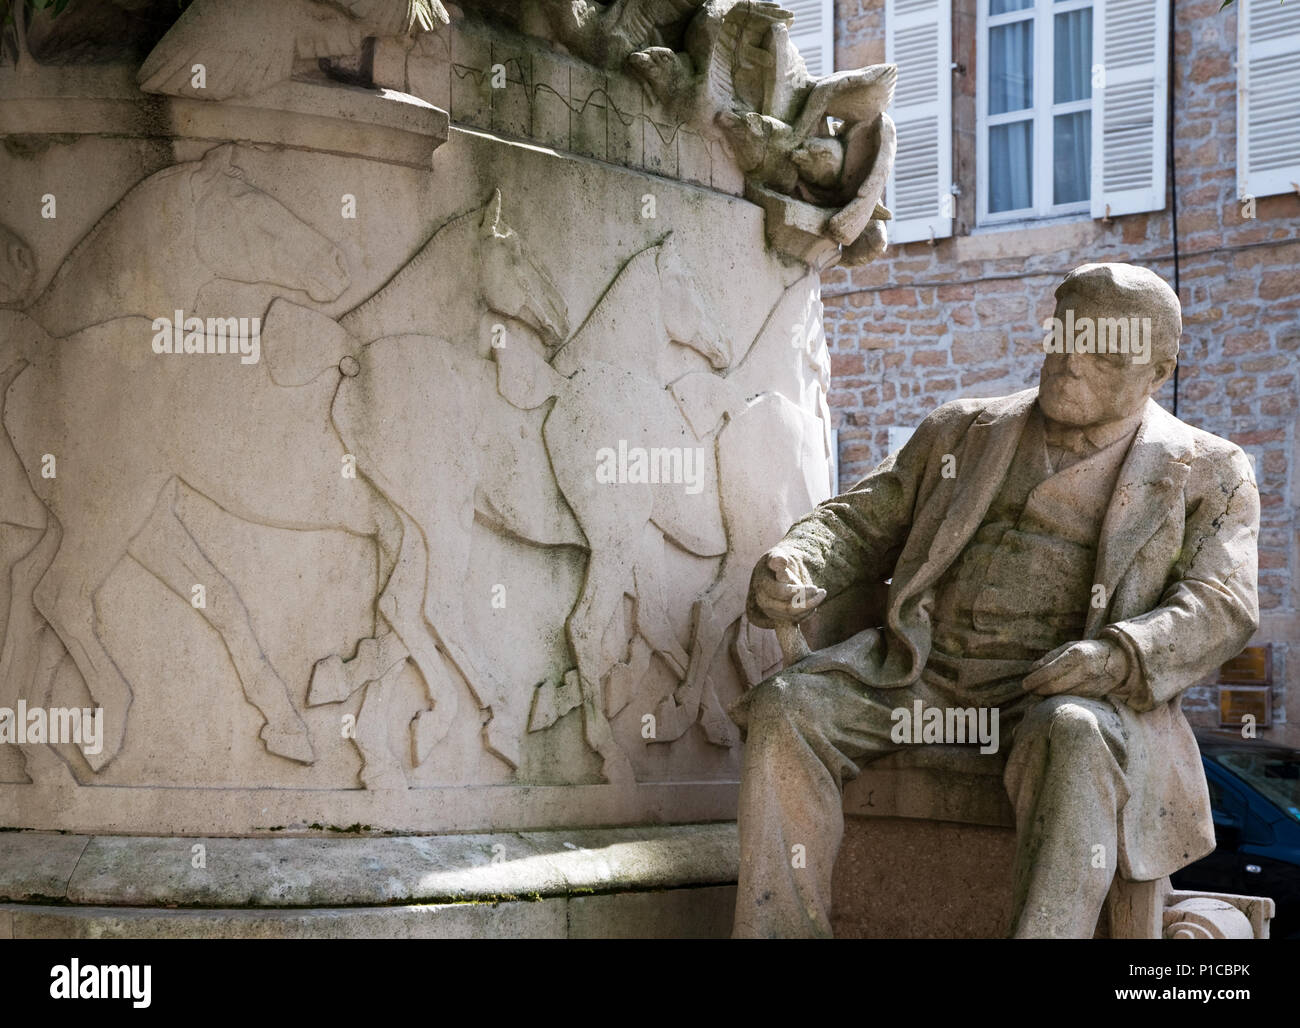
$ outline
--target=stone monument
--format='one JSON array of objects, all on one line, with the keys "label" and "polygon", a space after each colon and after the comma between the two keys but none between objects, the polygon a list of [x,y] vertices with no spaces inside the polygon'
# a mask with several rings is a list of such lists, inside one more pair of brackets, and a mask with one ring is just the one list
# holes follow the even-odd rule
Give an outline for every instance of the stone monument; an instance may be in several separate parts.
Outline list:
[{"label": "stone monument", "polygon": [[[828,359],[818,274],[836,261],[867,261],[883,250],[889,213],[879,202],[893,154],[891,66],[814,79],[788,38],[792,15],[775,4],[713,0],[438,4],[437,0],[193,0],[119,0],[28,14],[20,4],[0,62],[0,628],[0,827],[0,911],[0,935],[177,933],[170,906],[207,908],[184,932],[269,934],[324,931],[342,908],[412,903],[352,919],[345,931],[425,934],[617,930],[603,893],[657,889],[623,931],[729,930],[740,740],[724,709],[781,665],[776,637],[744,614],[750,567],[798,515],[832,494]],[[534,897],[507,909],[429,904],[483,897]]]},{"label": "stone monument", "polygon": [[[833,866],[843,833],[841,787],[865,763],[916,744],[977,744],[986,761],[999,761],[1017,825],[1010,932],[1018,937],[1093,937],[1106,898],[1118,884],[1156,882],[1215,848],[1208,793],[1197,746],[1180,708],[1181,692],[1239,651],[1257,627],[1258,496],[1251,467],[1239,447],[1176,420],[1150,398],[1174,371],[1181,328],[1180,301],[1158,275],[1126,264],[1087,264],[1060,283],[1038,387],[1008,397],[950,402],[929,416],[906,445],[850,490],[803,516],[754,567],[747,610],[752,623],[780,628],[790,664],[737,702],[734,717],[747,731],[740,806],[741,868],[735,927],[737,937],[830,935]],[[878,595],[871,626],[810,653],[793,626],[848,590],[864,588]],[[1251,936],[1269,902],[1218,898],[1219,934]],[[1158,934],[1185,919],[1151,910],[1146,924],[1111,925],[1111,934]],[[1154,899],[1180,908],[1196,898],[1168,892],[1166,881]]]}]

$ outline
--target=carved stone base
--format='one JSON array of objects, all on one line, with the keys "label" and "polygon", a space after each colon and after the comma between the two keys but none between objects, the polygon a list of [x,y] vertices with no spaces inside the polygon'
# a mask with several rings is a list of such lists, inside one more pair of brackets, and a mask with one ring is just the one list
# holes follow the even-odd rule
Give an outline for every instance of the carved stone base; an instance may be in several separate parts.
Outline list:
[{"label": "carved stone base", "polygon": [[470,938],[517,937],[550,938],[724,938],[730,934],[735,898],[737,839],[734,823],[643,828],[421,837],[362,837],[324,833],[292,838],[160,838],[11,833],[0,835],[0,938]]}]

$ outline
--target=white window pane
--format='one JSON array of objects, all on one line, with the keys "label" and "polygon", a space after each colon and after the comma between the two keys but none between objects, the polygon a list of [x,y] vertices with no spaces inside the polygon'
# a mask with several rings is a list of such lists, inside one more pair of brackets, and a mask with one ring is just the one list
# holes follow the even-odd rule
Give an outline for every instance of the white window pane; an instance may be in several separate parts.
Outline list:
[{"label": "white window pane", "polygon": [[1091,94],[1092,9],[1082,9],[1054,15],[1054,103],[1062,103],[1089,98]]},{"label": "white window pane", "polygon": [[1033,21],[1025,20],[991,28],[989,34],[990,51],[989,72],[989,114],[995,114],[1026,109],[1033,106]]},{"label": "white window pane", "polygon": [[1032,156],[1033,148],[1032,121],[1023,121],[989,127],[989,195],[988,210],[993,213],[1032,207]]},{"label": "white window pane", "polygon": [[1013,11],[1032,8],[1034,0],[990,0],[989,15],[993,16]]},{"label": "white window pane", "polygon": [[1091,114],[1087,110],[1060,116],[1054,118],[1053,152],[1054,156],[1053,176],[1054,190],[1054,203],[1059,204],[1087,201],[1090,197],[1091,163]]}]

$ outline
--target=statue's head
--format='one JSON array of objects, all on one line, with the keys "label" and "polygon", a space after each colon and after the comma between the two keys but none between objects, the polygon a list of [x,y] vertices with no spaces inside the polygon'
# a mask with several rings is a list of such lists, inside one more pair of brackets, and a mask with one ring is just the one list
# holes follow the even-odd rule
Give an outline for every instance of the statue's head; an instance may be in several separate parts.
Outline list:
[{"label": "statue's head", "polygon": [[1057,302],[1053,318],[1045,326],[1044,347],[1047,353],[1040,376],[1039,405],[1048,417],[1066,425],[1083,426],[1116,420],[1136,414],[1174,372],[1182,327],[1180,302],[1166,281],[1148,269],[1122,263],[1094,263],[1081,266],[1067,275],[1055,292]]}]

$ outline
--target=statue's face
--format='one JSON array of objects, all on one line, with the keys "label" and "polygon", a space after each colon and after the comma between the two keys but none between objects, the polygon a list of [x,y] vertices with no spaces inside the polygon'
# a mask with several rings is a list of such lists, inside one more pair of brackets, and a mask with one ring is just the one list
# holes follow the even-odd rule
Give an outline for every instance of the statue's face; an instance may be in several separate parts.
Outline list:
[{"label": "statue's face", "polygon": [[[1133,353],[1076,353],[1047,353],[1040,374],[1039,406],[1049,418],[1063,424],[1080,427],[1126,418],[1139,412],[1147,399],[1164,381],[1172,365],[1149,354],[1147,362],[1137,362]],[[1129,315],[1110,306],[1073,297],[1059,299],[1054,316],[1064,325],[1072,307],[1074,324],[1081,324],[1084,318],[1098,319]]]}]

